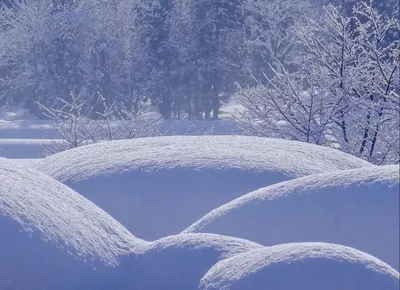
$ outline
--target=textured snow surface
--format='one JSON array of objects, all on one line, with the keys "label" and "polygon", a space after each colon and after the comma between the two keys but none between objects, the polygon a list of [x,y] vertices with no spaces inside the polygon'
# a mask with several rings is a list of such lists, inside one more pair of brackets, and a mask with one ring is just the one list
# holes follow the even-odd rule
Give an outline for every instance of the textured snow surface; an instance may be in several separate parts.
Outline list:
[{"label": "textured snow surface", "polygon": [[399,273],[386,264],[372,256],[354,249],[338,245],[322,243],[295,243],[268,247],[241,254],[219,262],[202,278],[200,290],[265,290],[269,289],[278,290],[378,290],[399,290]]},{"label": "textured snow surface", "polygon": [[267,246],[293,242],[330,242],[350,246],[376,256],[398,270],[399,264],[399,166],[395,165],[341,171],[305,177],[272,185],[247,194],[220,207],[215,209],[188,228],[183,232],[207,232],[244,238]]},{"label": "textured snow surface", "polygon": [[25,168],[15,162],[0,157],[0,289],[27,289],[98,289],[115,284],[115,278],[106,275],[115,275],[110,269],[118,265],[122,257],[130,253],[139,253],[148,243],[136,238],[114,219],[91,202],[59,182],[38,171]]},{"label": "textured snow surface", "polygon": [[69,186],[108,212],[137,236],[150,241],[165,236],[178,233],[211,210],[248,192],[277,182],[306,175],[337,170],[373,166],[369,163],[336,150],[309,144],[290,141],[264,138],[239,136],[175,136],[148,138],[108,142],[86,146],[53,155],[42,160],[36,165],[39,169]]},{"label": "textured snow surface", "polygon": [[23,166],[35,166],[36,163],[40,160],[39,158],[33,159],[27,159],[23,158],[19,159],[12,159],[8,158],[8,160],[15,162]]},{"label": "textured snow surface", "polygon": [[131,264],[124,264],[124,270],[128,278],[124,278],[125,282],[129,280],[130,289],[147,289],[160,290],[164,289],[183,290],[198,289],[200,280],[212,266],[222,259],[228,258],[232,256],[264,247],[258,244],[241,239],[211,234],[182,234],[184,235],[169,236],[156,241],[150,244],[146,251],[133,257],[129,262]]}]

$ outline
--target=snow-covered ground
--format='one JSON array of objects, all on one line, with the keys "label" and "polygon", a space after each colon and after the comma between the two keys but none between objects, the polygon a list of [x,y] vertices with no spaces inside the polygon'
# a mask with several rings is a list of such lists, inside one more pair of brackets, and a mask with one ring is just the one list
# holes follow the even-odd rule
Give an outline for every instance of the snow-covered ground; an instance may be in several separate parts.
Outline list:
[{"label": "snow-covered ground", "polygon": [[[135,237],[110,216],[102,210],[69,188],[50,177],[38,171],[26,168],[15,162],[0,158],[0,230],[1,234],[0,243],[0,289],[99,289],[105,285],[113,286],[115,279],[111,276],[113,267],[117,266],[123,256],[141,251],[148,243]],[[76,288],[85,285],[89,288]]]},{"label": "snow-covered ground", "polygon": [[127,269],[132,282],[130,282],[131,289],[163,289],[184,290],[197,289],[200,280],[214,264],[221,260],[229,258],[239,254],[264,248],[260,245],[246,240],[230,237],[211,234],[186,234],[166,237],[151,243],[143,253],[130,257],[129,262],[124,265],[124,269]]},{"label": "snow-covered ground", "polygon": [[57,134],[52,124],[49,120],[41,120],[31,114],[26,110],[20,108],[8,107],[6,108],[0,108],[0,157],[20,159],[33,159],[42,158],[44,155],[44,147],[49,148],[53,147],[53,144],[62,142],[62,140],[57,140]]},{"label": "snow-covered ground", "polygon": [[20,158],[16,159],[8,159],[11,160],[24,166],[33,166],[40,160],[42,159],[38,158],[30,159],[26,158]]},{"label": "snow-covered ground", "polygon": [[399,274],[389,266],[372,256],[354,249],[334,244],[316,243],[295,243],[293,244],[284,244],[244,253],[219,262],[202,278],[200,289],[205,290],[237,290],[260,289],[293,290],[297,289],[334,290],[376,290],[380,289],[391,290],[399,289]]},{"label": "snow-covered ground", "polygon": [[[21,159],[32,158],[42,158],[44,155],[44,147],[51,149],[55,147],[54,143],[60,143],[59,136],[51,120],[47,120],[39,119],[23,109],[13,107],[5,109],[0,107],[0,157]],[[187,120],[183,121],[175,120],[166,120],[161,122],[158,134],[163,136],[184,135],[232,135],[241,133],[240,129],[232,119],[231,110],[229,106],[227,110],[222,113],[222,120],[216,121],[194,120],[196,121]]]},{"label": "snow-covered ground", "polygon": [[267,246],[290,242],[332,242],[353,247],[374,255],[399,270],[399,228],[400,222],[399,201],[399,166],[393,164],[387,166],[365,168],[332,172],[304,177],[266,187],[242,196],[214,210],[188,228],[183,232],[200,232],[215,233],[239,237],[251,240]]},{"label": "snow-covered ground", "polygon": [[[167,121],[163,130],[166,135],[193,135],[148,138],[100,143],[67,151],[42,159],[42,144],[51,144],[49,138],[56,138],[56,133],[50,122],[37,119],[19,109],[0,110],[0,290],[121,290],[144,289],[226,290],[231,289],[274,290],[399,290],[399,166],[376,166],[336,150],[298,142],[232,135],[240,133],[234,121],[240,107],[229,104],[222,109],[223,120],[216,122],[193,122]],[[222,136],[192,136],[205,134]]]},{"label": "snow-covered ground", "polygon": [[99,143],[70,150],[47,157],[36,164],[37,168],[67,185],[95,203],[113,216],[138,237],[151,240],[178,233],[211,210],[250,191],[278,182],[307,175],[338,170],[373,166],[367,162],[336,150],[299,142],[254,137],[238,136],[175,136],[171,137],[157,137]]},{"label": "snow-covered ground", "polygon": [[54,139],[11,139],[5,138],[0,140],[0,157],[15,159],[35,159],[44,157],[44,148],[51,149],[55,149],[55,144],[64,142],[62,140]]}]

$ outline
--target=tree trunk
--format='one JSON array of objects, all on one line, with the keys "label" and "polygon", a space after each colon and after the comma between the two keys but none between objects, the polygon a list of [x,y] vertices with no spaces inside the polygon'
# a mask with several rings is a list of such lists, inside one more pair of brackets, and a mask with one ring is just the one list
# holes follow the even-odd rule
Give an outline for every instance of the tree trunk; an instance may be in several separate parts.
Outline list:
[{"label": "tree trunk", "polygon": [[217,94],[214,94],[214,96],[212,100],[212,104],[213,114],[212,118],[213,120],[217,120],[219,116],[219,112],[220,104],[219,98]]}]

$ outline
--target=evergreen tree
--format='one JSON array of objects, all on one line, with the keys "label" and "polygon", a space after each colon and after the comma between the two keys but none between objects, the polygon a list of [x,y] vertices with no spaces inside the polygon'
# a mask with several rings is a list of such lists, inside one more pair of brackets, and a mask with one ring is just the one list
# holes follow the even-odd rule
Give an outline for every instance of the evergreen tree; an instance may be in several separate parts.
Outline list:
[{"label": "evergreen tree", "polygon": [[243,1],[239,0],[235,1],[220,0],[216,1],[208,0],[193,1],[192,16],[193,26],[195,30],[193,34],[194,37],[195,49],[193,61],[197,67],[196,87],[201,94],[202,98],[199,103],[204,113],[204,119],[210,119],[212,114],[212,119],[217,119],[220,105],[220,93],[227,91],[232,90],[234,81],[241,77],[242,72],[242,68],[244,36],[244,28]]},{"label": "evergreen tree", "polygon": [[173,64],[173,53],[169,45],[170,15],[173,8],[173,4],[171,0],[156,0],[154,1],[149,1],[147,9],[141,14],[141,19],[143,27],[143,37],[150,62],[151,70],[148,79],[150,96],[159,107],[159,111],[165,119],[171,118],[173,97],[171,87],[169,71],[171,71]]}]

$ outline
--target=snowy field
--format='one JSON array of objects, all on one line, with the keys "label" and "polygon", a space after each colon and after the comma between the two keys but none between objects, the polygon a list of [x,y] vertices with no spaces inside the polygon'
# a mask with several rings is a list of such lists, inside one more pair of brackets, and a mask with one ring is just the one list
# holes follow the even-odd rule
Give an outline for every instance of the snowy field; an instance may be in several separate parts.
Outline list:
[{"label": "snowy field", "polygon": [[[58,133],[51,121],[38,119],[37,117],[33,116],[24,110],[17,108],[5,109],[0,108],[0,157],[19,159],[32,159],[44,157],[43,150],[44,147],[51,149],[62,142]],[[232,115],[237,110],[228,106],[226,110],[221,112],[221,121],[206,121],[202,120],[181,122],[177,120],[164,120],[160,125],[158,135],[166,136],[173,135],[232,135],[240,133],[240,129],[232,119]]]},{"label": "snowy field", "polygon": [[58,138],[50,122],[33,118],[22,111],[2,111],[0,119],[0,290],[142,290],[266,290],[399,290],[399,165],[376,166],[355,157],[336,150],[300,142],[254,137],[239,136],[237,126],[228,118],[218,122],[170,122],[163,125],[167,136],[105,142],[80,147],[43,158],[43,145],[53,144],[49,138]]}]

